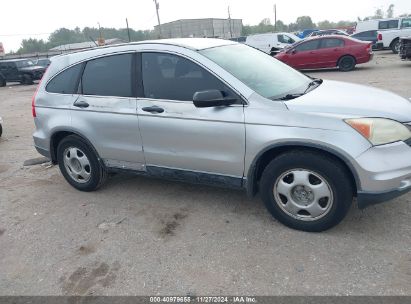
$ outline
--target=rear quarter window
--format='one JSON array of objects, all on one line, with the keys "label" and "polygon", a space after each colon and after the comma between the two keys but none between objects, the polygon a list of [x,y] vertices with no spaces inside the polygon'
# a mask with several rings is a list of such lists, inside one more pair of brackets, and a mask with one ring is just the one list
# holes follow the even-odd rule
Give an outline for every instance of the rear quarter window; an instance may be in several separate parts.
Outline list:
[{"label": "rear quarter window", "polygon": [[77,93],[78,89],[78,85],[81,72],[82,72],[83,64],[79,64],[65,70],[56,76],[48,83],[46,87],[46,91],[51,93],[68,94],[73,94]]}]

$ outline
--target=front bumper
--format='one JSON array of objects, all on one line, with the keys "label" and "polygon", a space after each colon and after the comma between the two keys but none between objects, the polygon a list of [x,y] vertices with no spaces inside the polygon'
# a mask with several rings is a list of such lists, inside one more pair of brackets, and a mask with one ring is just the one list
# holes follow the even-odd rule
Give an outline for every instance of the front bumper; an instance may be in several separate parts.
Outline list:
[{"label": "front bumper", "polygon": [[407,144],[403,142],[397,142],[391,144],[373,147],[365,152],[356,159],[357,165],[356,169],[360,180],[360,186],[357,195],[358,206],[362,209],[368,206],[384,202],[392,199],[411,191],[411,147]]}]

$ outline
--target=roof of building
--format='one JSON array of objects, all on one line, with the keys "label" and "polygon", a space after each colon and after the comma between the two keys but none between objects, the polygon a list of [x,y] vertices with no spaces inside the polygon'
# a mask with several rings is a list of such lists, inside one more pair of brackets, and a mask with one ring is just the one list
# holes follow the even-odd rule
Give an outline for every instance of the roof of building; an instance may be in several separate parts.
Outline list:
[{"label": "roof of building", "polygon": [[[86,41],[88,42],[83,42],[70,44],[60,45],[49,50],[52,51],[60,51],[73,50],[77,50],[91,48],[98,46],[98,41],[92,42],[94,41]],[[117,38],[112,38],[114,39],[109,39],[105,40],[105,44],[108,45],[116,44],[125,42],[124,41],[124,40]]]}]

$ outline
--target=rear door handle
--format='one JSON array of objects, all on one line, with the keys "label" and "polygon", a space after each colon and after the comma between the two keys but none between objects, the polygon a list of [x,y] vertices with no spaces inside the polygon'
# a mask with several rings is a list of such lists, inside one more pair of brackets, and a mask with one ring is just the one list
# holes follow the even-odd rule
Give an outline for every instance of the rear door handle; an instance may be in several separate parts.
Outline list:
[{"label": "rear door handle", "polygon": [[86,101],[82,100],[78,100],[74,102],[73,106],[80,108],[88,108],[89,106],[89,105]]},{"label": "rear door handle", "polygon": [[146,107],[142,108],[143,111],[153,113],[163,113],[164,111],[164,109],[160,107],[156,106],[152,106],[150,107]]}]

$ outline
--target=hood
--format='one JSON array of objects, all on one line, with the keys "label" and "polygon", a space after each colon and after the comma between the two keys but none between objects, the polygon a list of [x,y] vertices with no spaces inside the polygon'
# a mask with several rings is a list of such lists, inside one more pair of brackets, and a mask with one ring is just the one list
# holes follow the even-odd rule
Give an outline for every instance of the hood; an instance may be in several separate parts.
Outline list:
[{"label": "hood", "polygon": [[21,71],[45,71],[45,67],[39,66],[28,66],[30,67],[25,67],[18,69]]},{"label": "hood", "polygon": [[411,122],[411,102],[408,100],[393,93],[383,90],[365,86],[335,81],[325,80],[320,86],[303,96],[286,102],[287,107],[291,110],[305,112],[326,113],[336,115],[341,115],[345,117],[376,117],[387,118],[403,122]]}]

